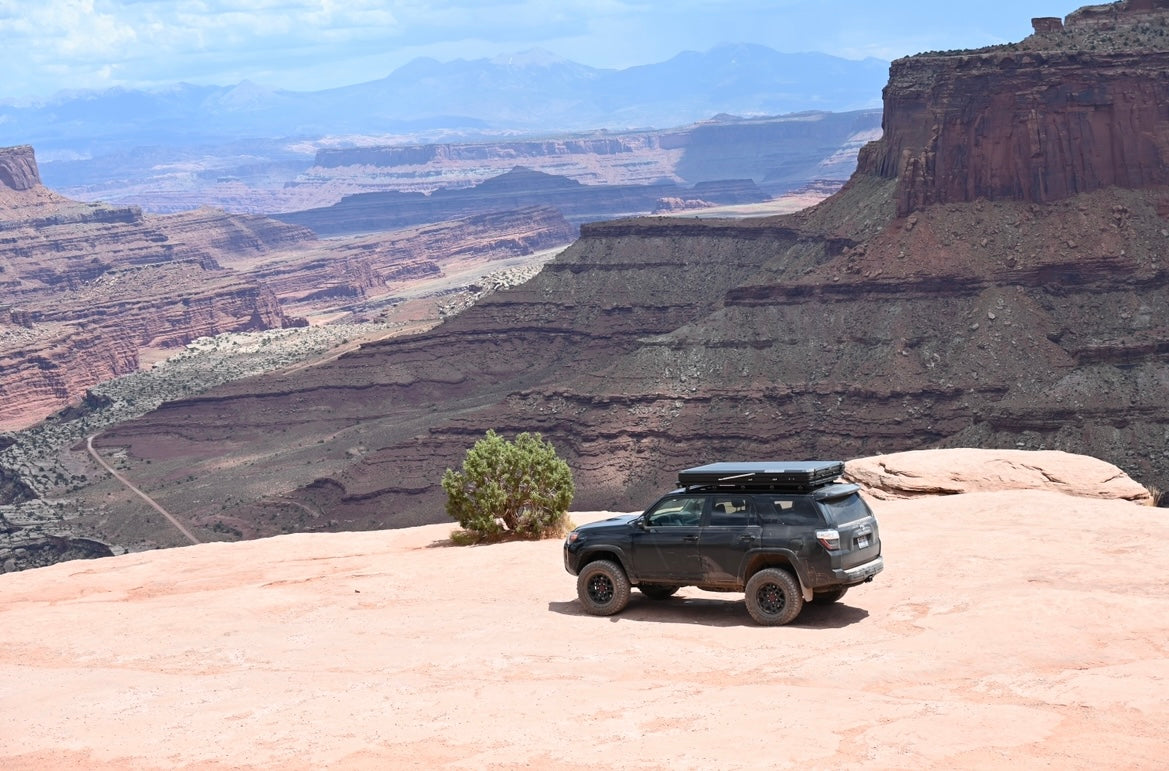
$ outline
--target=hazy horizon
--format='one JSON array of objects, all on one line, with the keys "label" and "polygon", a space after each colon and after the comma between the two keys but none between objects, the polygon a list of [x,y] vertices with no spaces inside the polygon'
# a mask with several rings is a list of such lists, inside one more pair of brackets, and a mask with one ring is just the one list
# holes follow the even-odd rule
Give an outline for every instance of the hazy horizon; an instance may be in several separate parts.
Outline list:
[{"label": "hazy horizon", "polygon": [[665,61],[685,51],[706,51],[725,43],[759,44],[787,53],[818,52],[849,59],[893,59],[927,50],[977,47],[1020,40],[1031,32],[1032,16],[1067,16],[1079,4],[1045,0],[990,0],[956,9],[921,0],[901,0],[877,5],[863,0],[677,0],[668,3],[657,0],[393,0],[252,0],[0,0],[0,32],[6,45],[9,75],[0,91],[0,100],[44,100],[62,91],[160,87],[175,83],[228,86],[247,80],[265,87],[297,91],[321,90],[379,79],[418,57],[444,60],[496,58],[538,48],[589,67],[619,69]]}]

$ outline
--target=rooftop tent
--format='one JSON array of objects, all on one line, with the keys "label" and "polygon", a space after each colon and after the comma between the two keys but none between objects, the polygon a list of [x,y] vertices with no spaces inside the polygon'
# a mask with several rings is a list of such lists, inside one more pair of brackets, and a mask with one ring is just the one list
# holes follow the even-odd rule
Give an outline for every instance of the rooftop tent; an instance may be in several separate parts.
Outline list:
[{"label": "rooftop tent", "polygon": [[678,473],[678,484],[683,487],[709,486],[741,488],[807,490],[830,484],[844,472],[844,463],[840,461],[766,461],[762,462],[720,462],[683,470]]}]

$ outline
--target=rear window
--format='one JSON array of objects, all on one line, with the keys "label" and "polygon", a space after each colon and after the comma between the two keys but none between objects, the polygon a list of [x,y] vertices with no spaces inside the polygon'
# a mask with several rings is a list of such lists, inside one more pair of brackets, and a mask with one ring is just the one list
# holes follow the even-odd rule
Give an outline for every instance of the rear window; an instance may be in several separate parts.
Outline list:
[{"label": "rear window", "polygon": [[823,526],[824,522],[820,513],[810,499],[806,497],[776,496],[757,496],[757,504],[760,504],[760,513],[765,523],[770,524],[780,524],[792,526]]},{"label": "rear window", "polygon": [[861,497],[855,492],[847,496],[825,500],[820,502],[825,509],[831,523],[838,525],[842,525],[868,517],[873,515],[871,510]]}]

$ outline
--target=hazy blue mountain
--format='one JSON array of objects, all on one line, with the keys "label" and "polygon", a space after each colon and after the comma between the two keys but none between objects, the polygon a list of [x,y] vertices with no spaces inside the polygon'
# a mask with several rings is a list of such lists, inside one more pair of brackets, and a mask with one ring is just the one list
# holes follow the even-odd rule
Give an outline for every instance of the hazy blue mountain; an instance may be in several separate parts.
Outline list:
[{"label": "hazy blue mountain", "polygon": [[661,63],[618,70],[590,68],[537,50],[491,59],[439,62],[432,59],[413,60],[383,79],[313,93],[272,89],[246,81],[233,86],[198,86],[183,84],[152,91],[117,89],[99,92],[67,92],[37,105],[0,104],[0,145],[32,144],[46,161],[95,156],[142,146],[186,146],[223,143],[246,138],[437,132],[473,134],[492,131],[558,131],[602,128],[671,127],[709,118],[716,114],[773,115],[805,110],[843,111],[880,106],[881,90],[887,78],[888,63],[878,60],[851,61],[816,53],[785,54],[757,45],[722,45],[703,53],[687,52]]}]

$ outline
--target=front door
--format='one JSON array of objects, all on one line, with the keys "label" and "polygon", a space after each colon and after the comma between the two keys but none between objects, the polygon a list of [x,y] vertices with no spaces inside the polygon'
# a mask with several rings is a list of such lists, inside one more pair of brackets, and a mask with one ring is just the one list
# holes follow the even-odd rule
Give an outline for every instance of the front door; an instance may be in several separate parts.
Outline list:
[{"label": "front door", "polygon": [[639,581],[667,583],[683,585],[697,583],[701,576],[698,550],[700,526],[707,495],[680,494],[665,497],[642,515],[642,527],[634,532],[632,542],[632,558],[635,572]]}]

